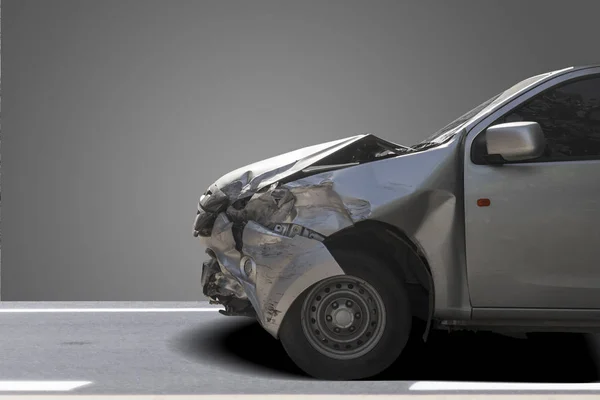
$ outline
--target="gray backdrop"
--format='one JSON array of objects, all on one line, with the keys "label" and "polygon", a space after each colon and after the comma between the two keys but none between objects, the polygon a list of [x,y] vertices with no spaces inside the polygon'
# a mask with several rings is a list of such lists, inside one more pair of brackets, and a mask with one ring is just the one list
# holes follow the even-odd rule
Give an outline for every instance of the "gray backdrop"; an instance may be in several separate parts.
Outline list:
[{"label": "gray backdrop", "polygon": [[568,66],[600,62],[597,24],[600,2],[498,1],[308,1],[52,0],[3,0],[2,41],[3,105],[2,110],[2,300],[201,300],[199,281],[204,251],[191,233],[198,197],[217,177],[235,168],[292,149],[368,131],[404,145],[416,143],[467,110],[527,76]]}]

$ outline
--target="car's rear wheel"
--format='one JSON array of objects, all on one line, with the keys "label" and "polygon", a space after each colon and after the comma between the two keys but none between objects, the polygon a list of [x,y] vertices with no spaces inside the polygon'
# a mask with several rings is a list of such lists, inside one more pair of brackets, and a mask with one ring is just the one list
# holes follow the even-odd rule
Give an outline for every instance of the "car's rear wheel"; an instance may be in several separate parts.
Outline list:
[{"label": "car's rear wheel", "polygon": [[298,297],[284,318],[279,334],[282,344],[293,361],[303,370],[311,376],[322,379],[358,379],[370,377],[383,371],[396,360],[406,345],[411,331],[411,311],[404,283],[384,262],[372,256],[359,252],[342,251],[335,254],[346,275],[332,277],[318,282]]}]

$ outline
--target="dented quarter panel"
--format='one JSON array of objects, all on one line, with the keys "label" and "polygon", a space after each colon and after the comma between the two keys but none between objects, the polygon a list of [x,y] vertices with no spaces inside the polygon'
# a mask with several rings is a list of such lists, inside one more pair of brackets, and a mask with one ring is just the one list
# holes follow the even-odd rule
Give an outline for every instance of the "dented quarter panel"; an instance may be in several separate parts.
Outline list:
[{"label": "dented quarter panel", "polygon": [[244,240],[243,253],[252,257],[257,264],[254,287],[256,295],[254,308],[261,310],[260,321],[264,328],[275,337],[285,314],[293,302],[304,290],[320,280],[333,276],[345,274],[322,242],[300,236],[290,238],[276,234],[253,222],[249,222],[244,229]]},{"label": "dented quarter panel", "polygon": [[[399,229],[415,242],[428,261],[435,289],[435,318],[462,319],[470,317],[470,306],[464,257],[464,224],[462,200],[456,198],[461,196],[459,173],[459,140],[455,139],[447,144],[425,151],[311,176],[284,185],[303,195],[297,203],[298,213],[295,222],[328,236],[365,218],[381,221],[392,225]],[[321,208],[312,208],[317,203]]]},{"label": "dented quarter panel", "polygon": [[[321,241],[301,236],[288,237],[275,233],[271,227],[278,223],[293,223],[310,229],[324,236],[329,236],[364,219],[378,220],[396,227],[413,240],[428,261],[435,291],[434,317],[442,319],[465,319],[470,317],[470,306],[464,260],[464,234],[462,202],[457,200],[459,191],[458,170],[459,139],[429,150],[319,173],[280,184],[258,193],[253,189],[251,199],[242,210],[229,209],[217,215],[210,238],[205,239],[207,247],[214,251],[220,265],[241,283],[264,328],[276,338],[282,320],[294,300],[311,285],[325,278],[345,273]],[[230,176],[223,190],[236,199],[243,197],[242,187],[247,187],[252,181],[255,188],[265,186],[245,167],[241,177]],[[239,267],[243,255],[250,255],[257,264],[255,279],[246,278]],[[247,221],[243,230],[241,254],[236,245],[232,229],[234,222],[227,216]]]},{"label": "dented quarter panel", "polygon": [[[217,217],[211,238],[205,239],[205,244],[214,252],[223,272],[235,278],[244,288],[245,294],[255,310],[260,323],[271,335],[276,336],[283,317],[291,304],[306,288],[322,279],[337,275],[342,275],[343,271],[323,244],[319,241],[299,236],[291,238],[277,234],[252,221],[248,222],[243,232],[244,244],[241,254],[235,247],[235,243],[231,229],[233,224],[224,212]],[[251,277],[244,276],[240,267],[242,254],[251,256],[257,265],[255,275]]]},{"label": "dented quarter panel", "polygon": [[326,236],[353,225],[354,221],[366,218],[371,212],[370,204],[367,200],[345,198],[338,193],[337,188],[332,179],[334,173],[325,173],[286,184],[296,199],[295,204],[296,215],[291,222],[311,229]]}]

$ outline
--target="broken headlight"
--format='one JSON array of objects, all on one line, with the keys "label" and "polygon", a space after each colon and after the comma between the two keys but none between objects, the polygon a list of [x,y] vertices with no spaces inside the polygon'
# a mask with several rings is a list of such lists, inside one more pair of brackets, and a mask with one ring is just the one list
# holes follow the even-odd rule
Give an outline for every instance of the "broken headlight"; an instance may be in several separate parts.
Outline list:
[{"label": "broken headlight", "polygon": [[217,215],[212,213],[208,213],[200,208],[197,213],[196,218],[194,224],[194,236],[196,237],[198,236],[207,237],[211,235],[212,228],[216,219]]},{"label": "broken headlight", "polygon": [[317,240],[322,241],[326,238],[324,236],[316,232],[302,226],[295,224],[280,223],[273,226],[273,231],[278,234],[289,237],[301,236]]},{"label": "broken headlight", "polygon": [[229,204],[229,200],[226,194],[220,190],[216,189],[211,190],[207,190],[207,192],[200,197],[199,204],[199,210],[202,209],[210,213],[219,213],[225,210]]}]

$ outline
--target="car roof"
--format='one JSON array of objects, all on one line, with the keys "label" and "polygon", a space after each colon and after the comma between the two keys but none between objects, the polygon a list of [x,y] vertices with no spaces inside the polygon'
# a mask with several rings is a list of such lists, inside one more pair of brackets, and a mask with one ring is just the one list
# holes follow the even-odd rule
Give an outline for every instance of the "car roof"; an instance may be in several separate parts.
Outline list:
[{"label": "car roof", "polygon": [[590,64],[588,65],[573,66],[572,69],[573,70],[581,70],[585,69],[594,68],[600,67],[600,64]]}]

